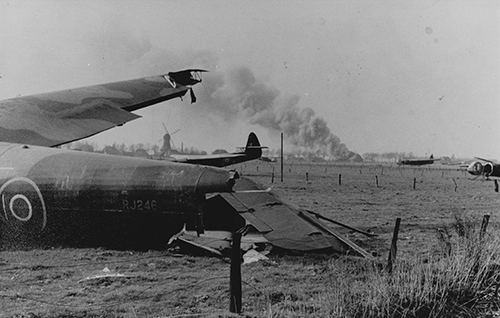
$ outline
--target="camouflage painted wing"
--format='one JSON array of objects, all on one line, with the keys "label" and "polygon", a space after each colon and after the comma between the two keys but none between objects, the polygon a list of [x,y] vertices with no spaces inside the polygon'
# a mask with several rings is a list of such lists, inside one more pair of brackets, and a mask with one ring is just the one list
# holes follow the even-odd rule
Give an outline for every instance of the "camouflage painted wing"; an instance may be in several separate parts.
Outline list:
[{"label": "camouflage painted wing", "polygon": [[186,70],[157,76],[85,87],[16,98],[0,101],[0,141],[45,146],[56,146],[91,136],[98,133],[140,117],[130,112],[148,106],[177,97],[184,96],[191,86],[201,81],[198,73],[202,70]]}]

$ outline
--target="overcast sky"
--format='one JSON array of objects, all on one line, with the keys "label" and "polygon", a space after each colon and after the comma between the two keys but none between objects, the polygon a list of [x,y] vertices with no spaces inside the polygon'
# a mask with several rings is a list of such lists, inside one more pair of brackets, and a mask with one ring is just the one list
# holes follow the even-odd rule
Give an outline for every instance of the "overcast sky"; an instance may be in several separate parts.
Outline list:
[{"label": "overcast sky", "polygon": [[211,69],[206,85],[194,87],[200,101],[192,106],[188,100],[166,102],[139,113],[145,117],[90,139],[101,144],[114,142],[158,143],[163,132],[162,121],[172,130],[181,128],[173,140],[210,151],[216,148],[232,149],[243,144],[250,130],[254,130],[264,144],[277,148],[280,136],[246,116],[225,116],[204,108],[203,96],[211,80],[232,78],[224,75],[236,69],[248,71],[259,85],[282,99],[296,97],[296,107],[313,109],[315,116],[325,121],[333,134],[355,152],[412,152],[419,155],[449,155],[500,158],[500,2],[495,1],[223,1],[0,1],[0,99],[162,73],[187,67],[202,67]]}]

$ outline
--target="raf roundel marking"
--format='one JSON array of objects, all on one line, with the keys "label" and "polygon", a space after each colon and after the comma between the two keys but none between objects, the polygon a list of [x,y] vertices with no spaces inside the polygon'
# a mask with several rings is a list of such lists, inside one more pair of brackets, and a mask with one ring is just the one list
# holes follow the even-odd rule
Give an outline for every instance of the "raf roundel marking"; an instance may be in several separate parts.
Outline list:
[{"label": "raf roundel marking", "polygon": [[40,232],[46,227],[47,215],[45,203],[41,192],[36,184],[32,180],[25,177],[15,177],[4,183],[0,188],[0,198],[2,202],[2,206],[4,217],[8,225],[18,231],[32,233]]},{"label": "raf roundel marking", "polygon": [[[10,213],[17,219],[23,222],[29,221],[31,219],[32,215],[32,206],[30,201],[29,200],[25,195],[21,194],[16,194],[10,199],[9,206]],[[19,211],[15,208],[14,204],[16,200],[19,200],[24,201],[27,207],[28,211]],[[23,215],[27,215],[25,216],[20,216],[20,214]]]}]

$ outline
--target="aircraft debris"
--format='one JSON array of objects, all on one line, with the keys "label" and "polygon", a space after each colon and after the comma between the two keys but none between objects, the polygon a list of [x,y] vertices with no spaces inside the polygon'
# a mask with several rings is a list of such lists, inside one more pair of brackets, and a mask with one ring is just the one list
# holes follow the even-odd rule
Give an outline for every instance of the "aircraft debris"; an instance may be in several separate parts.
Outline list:
[{"label": "aircraft debris", "polygon": [[104,267],[103,270],[102,270],[95,274],[90,276],[88,276],[78,281],[78,283],[81,283],[91,281],[101,281],[119,278],[128,278],[132,276],[127,276],[118,272],[114,271],[111,271],[108,267]]},{"label": "aircraft debris", "polygon": [[474,157],[480,161],[475,161],[471,163],[467,168],[467,172],[472,175],[477,176],[483,176],[487,179],[490,177],[500,177],[500,164],[494,162],[494,161],[487,159],[476,157]]},{"label": "aircraft debris", "polygon": [[[230,249],[231,233],[247,224],[248,230],[242,238],[242,250],[247,250],[248,246],[244,243],[247,236],[252,235],[254,240],[254,249],[261,251],[269,245],[274,249],[287,253],[306,252],[323,252],[347,254],[370,258],[371,255],[353,242],[339,234],[327,226],[314,214],[293,207],[283,202],[271,192],[266,190],[260,185],[248,178],[241,178],[234,188],[235,192],[227,193],[220,193],[211,197],[207,201],[207,212],[204,216],[205,234],[199,236],[183,233],[181,237],[190,242],[217,250],[223,253]],[[219,237],[210,234],[220,232]]]},{"label": "aircraft debris", "polygon": [[261,253],[253,249],[252,249],[243,254],[243,264],[248,264],[264,260],[268,260],[269,258]]},{"label": "aircraft debris", "polygon": [[[169,245],[173,250],[178,249],[184,252],[191,252],[195,254],[222,256],[227,255],[231,247],[232,233],[228,231],[205,231],[205,233],[198,235],[194,232],[189,231],[185,231],[176,236]],[[261,250],[265,250],[264,245],[269,242],[259,233],[252,232],[250,233],[246,233],[242,238],[240,246],[242,251],[245,251],[262,246]]]},{"label": "aircraft debris", "polygon": [[432,164],[436,161],[442,160],[440,159],[434,159],[434,155],[433,157],[432,153],[428,159],[402,159],[398,160],[397,164],[400,165],[408,165],[419,166]]}]

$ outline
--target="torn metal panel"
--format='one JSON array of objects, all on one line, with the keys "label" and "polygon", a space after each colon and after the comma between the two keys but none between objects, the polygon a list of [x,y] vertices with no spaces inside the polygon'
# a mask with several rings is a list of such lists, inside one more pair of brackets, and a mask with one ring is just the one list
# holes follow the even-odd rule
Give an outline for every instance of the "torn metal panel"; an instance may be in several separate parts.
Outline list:
[{"label": "torn metal panel", "polygon": [[234,193],[223,193],[218,195],[233,207],[233,211],[238,212],[247,222],[255,227],[273,246],[288,250],[306,251],[332,250],[338,253],[369,257],[369,254],[354,243],[331,230],[319,220],[298,209],[285,204],[271,192],[265,191],[244,192],[248,190],[263,190],[262,186],[247,178],[241,178],[236,185]]},{"label": "torn metal panel", "polygon": [[[184,238],[180,236],[175,240],[177,240],[181,243],[191,245],[191,246],[217,256],[222,256],[222,253],[218,250],[222,250],[228,248],[225,243],[227,242],[220,240],[213,240],[208,241],[201,239],[200,243],[200,238],[196,239],[194,238],[196,237]],[[215,243],[216,247],[211,247],[208,245],[214,245]]]},{"label": "torn metal panel", "polygon": [[[172,243],[171,246],[177,246],[181,248],[187,247],[190,249],[202,254],[212,254],[217,256],[221,256],[231,248],[232,233],[227,231],[207,231],[203,234],[198,235],[195,233],[190,231],[188,232],[184,232],[178,235]],[[270,243],[259,233],[246,233],[242,238],[240,247],[242,251],[247,251],[260,245]]]}]

